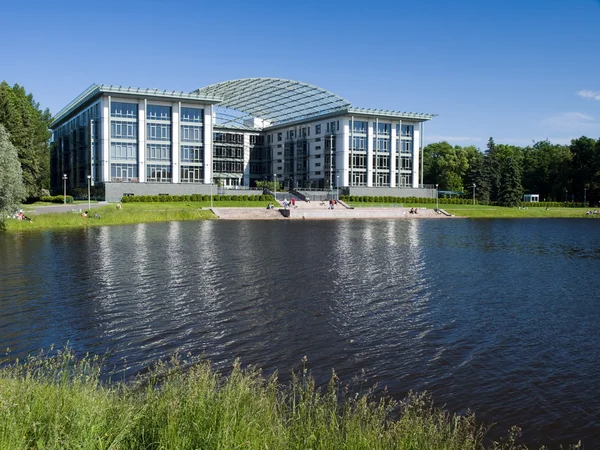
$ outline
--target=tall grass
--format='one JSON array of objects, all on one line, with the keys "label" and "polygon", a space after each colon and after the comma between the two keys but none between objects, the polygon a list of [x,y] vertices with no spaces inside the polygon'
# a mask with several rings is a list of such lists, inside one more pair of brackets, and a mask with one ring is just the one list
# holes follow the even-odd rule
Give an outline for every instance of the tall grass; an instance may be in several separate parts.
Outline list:
[{"label": "tall grass", "polygon": [[0,448],[4,450],[23,449],[333,449],[442,449],[455,450],[492,448],[512,449],[521,448],[514,443],[514,433],[503,442],[484,445],[485,429],[476,423],[474,415],[457,416],[433,407],[429,396],[412,394],[403,402],[397,403],[384,396],[377,398],[370,392],[350,394],[341,384],[334,373],[326,389],[319,390],[305,368],[293,375],[289,383],[282,385],[275,375],[267,378],[256,368],[243,369],[237,361],[227,376],[217,374],[206,361],[191,363],[179,357],[154,365],[145,376],[129,383],[100,380],[105,367],[101,359],[88,357],[77,360],[66,347],[52,356],[42,355],[5,365],[0,371]]}]

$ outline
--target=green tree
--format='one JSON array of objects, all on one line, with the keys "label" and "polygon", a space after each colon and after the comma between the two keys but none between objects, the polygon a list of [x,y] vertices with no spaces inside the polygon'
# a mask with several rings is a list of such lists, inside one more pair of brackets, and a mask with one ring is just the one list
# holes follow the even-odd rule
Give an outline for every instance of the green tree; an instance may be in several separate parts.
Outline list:
[{"label": "green tree", "polygon": [[491,188],[488,176],[485,169],[485,162],[486,156],[480,153],[478,155],[474,155],[466,178],[468,186],[476,185],[475,192],[477,201],[483,204],[487,204],[490,202]]},{"label": "green tree", "polygon": [[495,142],[491,136],[488,141],[487,148],[483,162],[482,171],[489,187],[489,201],[497,201],[499,196],[501,181],[501,167]]},{"label": "green tree", "polygon": [[6,131],[3,125],[0,124],[0,227],[3,227],[4,219],[15,212],[19,207],[21,201],[25,199],[26,193],[22,179],[22,172],[21,165],[18,158],[18,152],[15,146],[10,142],[9,135]]},{"label": "green tree", "polygon": [[447,141],[430,144],[424,148],[424,180],[426,184],[439,184],[440,189],[458,191],[462,190],[463,184],[463,179],[468,168],[468,160],[465,151],[459,146],[452,147]]},{"label": "green tree", "polygon": [[520,166],[517,160],[510,156],[504,163],[502,170],[502,177],[499,198],[500,203],[504,206],[516,206],[520,203],[523,193],[521,182],[521,175]]},{"label": "green tree", "polygon": [[523,148],[523,161],[522,182],[524,193],[539,194],[542,201],[559,201],[564,198],[564,190],[567,185],[571,163],[572,156],[568,146],[553,144],[547,140],[534,143],[534,146]]},{"label": "green tree", "polygon": [[594,201],[600,186],[600,143],[588,137],[583,136],[571,141],[570,150],[572,156],[570,173],[571,177],[570,191],[579,201],[583,201],[583,192],[585,188],[590,190],[590,200]]},{"label": "green tree", "polygon": [[51,116],[48,110],[42,111],[31,94],[27,94],[24,88],[16,84],[11,88],[6,82],[1,82],[0,87],[0,122],[9,134],[11,143],[17,148],[19,160],[21,164],[25,189],[27,198],[32,199],[39,197],[43,189],[49,189],[49,163],[50,159],[49,146],[50,132],[48,131],[51,120]]}]

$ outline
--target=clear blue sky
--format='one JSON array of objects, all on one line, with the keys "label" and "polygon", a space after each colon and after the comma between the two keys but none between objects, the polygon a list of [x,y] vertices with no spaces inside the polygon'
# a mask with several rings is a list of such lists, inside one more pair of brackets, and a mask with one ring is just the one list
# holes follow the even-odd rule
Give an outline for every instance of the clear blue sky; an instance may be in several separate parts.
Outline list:
[{"label": "clear blue sky", "polygon": [[54,114],[93,83],[189,91],[220,81],[250,77],[278,77],[306,82],[329,90],[349,100],[354,106],[440,114],[426,125],[426,143],[445,139],[455,145],[475,145],[483,149],[490,135],[499,143],[524,145],[547,138],[558,144],[579,136],[600,137],[600,2],[596,0],[445,0],[381,0],[376,2],[306,1],[147,1],[49,2],[23,0],[3,4],[0,17],[0,79],[21,85]]}]

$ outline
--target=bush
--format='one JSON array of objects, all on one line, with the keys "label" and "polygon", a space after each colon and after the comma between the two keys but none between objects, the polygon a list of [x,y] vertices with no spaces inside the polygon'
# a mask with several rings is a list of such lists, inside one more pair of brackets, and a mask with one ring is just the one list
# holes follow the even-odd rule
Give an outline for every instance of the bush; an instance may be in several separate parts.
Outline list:
[{"label": "bush", "polygon": [[[60,195],[55,195],[57,196],[43,196],[38,199],[42,202],[48,202],[61,204],[65,202],[65,197]],[[75,201],[74,200],[73,196],[67,194],[66,199],[66,203],[71,204]]]}]

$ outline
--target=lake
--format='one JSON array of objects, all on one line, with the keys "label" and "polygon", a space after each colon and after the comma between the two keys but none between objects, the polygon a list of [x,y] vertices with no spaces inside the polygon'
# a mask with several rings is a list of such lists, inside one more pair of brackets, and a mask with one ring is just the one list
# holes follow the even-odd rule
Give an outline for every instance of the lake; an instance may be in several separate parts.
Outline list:
[{"label": "lake", "polygon": [[503,435],[512,424],[523,428],[522,442],[531,445],[543,443],[553,448],[582,439],[587,449],[600,447],[600,221],[592,220],[456,220],[224,221],[180,222],[21,234],[0,233],[0,349],[10,348],[12,359],[68,342],[79,353],[108,354],[108,359],[124,377],[131,377],[150,363],[178,352],[208,357],[218,370],[227,370],[235,359],[262,367],[269,374],[277,369],[284,380],[306,355],[311,373],[323,384],[334,369],[343,382],[362,375],[366,386],[376,384],[400,400],[410,390],[431,392],[437,405],[461,414],[469,408],[486,424],[496,423],[493,433]]}]

